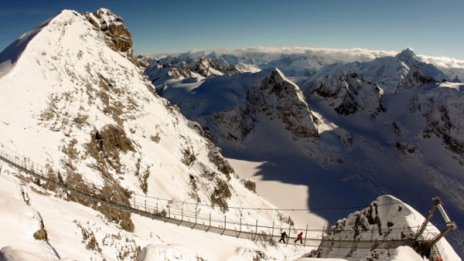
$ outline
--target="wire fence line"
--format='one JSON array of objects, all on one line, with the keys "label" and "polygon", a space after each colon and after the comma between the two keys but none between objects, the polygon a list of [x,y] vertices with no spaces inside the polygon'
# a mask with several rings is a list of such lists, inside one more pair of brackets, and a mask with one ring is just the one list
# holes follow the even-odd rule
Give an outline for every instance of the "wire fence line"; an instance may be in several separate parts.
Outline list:
[{"label": "wire fence line", "polygon": [[[50,176],[51,170],[50,166],[44,166],[31,161],[30,159],[11,150],[6,148],[0,143],[0,160],[21,171],[36,178],[46,182],[51,183],[67,191],[77,194],[98,204],[104,204],[108,206],[119,210],[137,214],[168,223],[193,229],[233,237],[265,242],[272,244],[278,243],[281,236],[281,232],[285,231],[288,236],[283,244],[292,245],[318,247],[327,247],[350,248],[356,247],[362,249],[389,249],[404,245],[413,245],[411,239],[401,239],[397,240],[387,239],[374,239],[368,240],[336,238],[323,240],[321,236],[325,234],[325,229],[312,229],[307,226],[304,228],[297,228],[291,225],[283,226],[279,223],[272,222],[272,224],[260,224],[258,218],[254,224],[242,222],[242,219],[236,220],[227,220],[228,215],[223,215],[223,219],[212,217],[211,212],[208,214],[198,212],[200,204],[196,203],[195,211],[188,210],[192,208],[184,208],[184,205],[193,205],[189,203],[138,195],[135,195],[131,201],[130,205],[126,205],[105,199],[93,194],[79,190],[68,185],[56,178]],[[296,235],[297,231],[304,232],[304,236],[298,245]],[[394,228],[390,230],[404,230],[407,228],[397,229]],[[411,231],[415,231],[413,227],[408,227]],[[342,231],[350,231],[348,228]],[[372,233],[377,232],[373,228]],[[272,210],[278,211],[281,209],[274,209]],[[179,203],[181,207],[176,206]]]}]

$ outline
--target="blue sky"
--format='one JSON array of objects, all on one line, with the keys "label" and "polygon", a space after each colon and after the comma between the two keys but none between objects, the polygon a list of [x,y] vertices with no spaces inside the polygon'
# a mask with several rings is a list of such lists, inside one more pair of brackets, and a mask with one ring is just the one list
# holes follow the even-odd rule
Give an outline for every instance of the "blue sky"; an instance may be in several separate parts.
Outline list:
[{"label": "blue sky", "polygon": [[362,48],[392,50],[400,50],[411,46],[417,53],[438,56],[447,56],[464,59],[464,0],[292,0],[288,1],[262,0],[189,0],[137,1],[109,0],[105,1],[31,0],[2,0],[0,4],[0,49],[3,49],[23,33],[58,13],[61,9],[73,9],[79,11],[94,11],[100,7],[107,7],[122,17],[133,35],[136,53],[153,53],[171,51],[185,51],[193,49],[234,48],[266,46],[273,47],[293,46],[339,48]]}]

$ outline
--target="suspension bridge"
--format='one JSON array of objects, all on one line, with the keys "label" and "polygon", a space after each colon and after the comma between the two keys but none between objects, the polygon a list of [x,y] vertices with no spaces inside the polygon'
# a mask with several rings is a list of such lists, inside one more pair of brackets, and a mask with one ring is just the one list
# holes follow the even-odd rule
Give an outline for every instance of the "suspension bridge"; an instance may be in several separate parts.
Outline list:
[{"label": "suspension bridge", "polygon": [[[223,214],[223,219],[212,218],[211,214],[202,216],[198,211],[187,211],[183,205],[195,205],[195,210],[201,205],[211,207],[210,205],[177,201],[140,195],[133,195],[130,204],[126,204],[102,198],[100,196],[77,189],[54,177],[50,177],[48,169],[32,161],[23,155],[16,153],[0,144],[0,160],[23,173],[42,181],[56,186],[69,193],[73,193],[96,203],[105,205],[112,208],[146,217],[163,222],[192,229],[238,238],[277,244],[280,238],[281,231],[286,231],[289,235],[284,244],[291,245],[317,247],[322,248],[392,249],[402,246],[425,246],[431,249],[434,256],[439,256],[438,251],[433,247],[436,242],[452,229],[455,228],[454,222],[450,221],[443,209],[439,200],[434,200],[434,205],[425,222],[420,226],[406,228],[412,231],[417,231],[414,238],[394,239],[377,239],[363,240],[335,237],[329,240],[316,235],[321,235],[325,233],[324,229],[297,228],[291,225],[286,227],[272,225],[260,224],[257,219],[254,224],[233,220],[228,220],[227,215]],[[445,220],[449,225],[439,234],[434,235],[433,240],[423,240],[419,237],[424,231],[437,207],[446,216]],[[296,244],[296,238],[292,232],[304,231],[304,236],[300,243]],[[280,211],[284,209],[258,209],[263,210]],[[246,209],[250,210],[254,208],[229,207],[231,208]],[[371,229],[372,234],[379,233],[375,229]],[[172,207],[176,204],[182,207]]]}]

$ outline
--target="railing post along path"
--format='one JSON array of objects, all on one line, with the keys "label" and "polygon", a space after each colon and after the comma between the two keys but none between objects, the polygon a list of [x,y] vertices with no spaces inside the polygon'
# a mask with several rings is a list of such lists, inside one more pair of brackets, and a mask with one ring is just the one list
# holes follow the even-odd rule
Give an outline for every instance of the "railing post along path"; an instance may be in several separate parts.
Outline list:
[{"label": "railing post along path", "polygon": [[181,221],[183,221],[184,209],[184,202],[182,202],[181,207]]},{"label": "railing post along path", "polygon": [[227,222],[227,217],[228,216],[224,215],[224,228],[221,234],[222,236],[226,230]]},{"label": "railing post along path", "polygon": [[238,232],[237,239],[240,235],[242,230],[242,218],[240,218],[239,225],[239,234]]},{"label": "railing post along path", "polygon": [[291,235],[291,224],[289,224],[288,233],[287,245],[288,245]]},{"label": "railing post along path", "polygon": [[195,208],[195,225],[194,228],[196,226],[198,217],[198,201]]},{"label": "railing post along path", "polygon": [[306,225],[305,235],[304,242],[304,246],[306,246],[307,235],[308,231],[308,225]]},{"label": "railing post along path", "polygon": [[208,232],[210,230],[211,226],[211,211],[209,214],[209,225],[206,231],[204,232]]},{"label": "railing post along path", "polygon": [[270,241],[271,243],[274,237],[273,234],[274,236],[274,220],[272,224],[271,237]]}]

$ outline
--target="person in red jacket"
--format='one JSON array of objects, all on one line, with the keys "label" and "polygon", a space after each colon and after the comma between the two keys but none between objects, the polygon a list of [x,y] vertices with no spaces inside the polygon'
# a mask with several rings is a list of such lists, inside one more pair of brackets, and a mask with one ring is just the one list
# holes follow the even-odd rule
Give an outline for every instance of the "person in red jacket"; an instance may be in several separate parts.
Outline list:
[{"label": "person in red jacket", "polygon": [[302,245],[303,243],[303,232],[301,232],[297,234],[297,237],[295,241],[293,242],[297,243],[299,240]]}]

